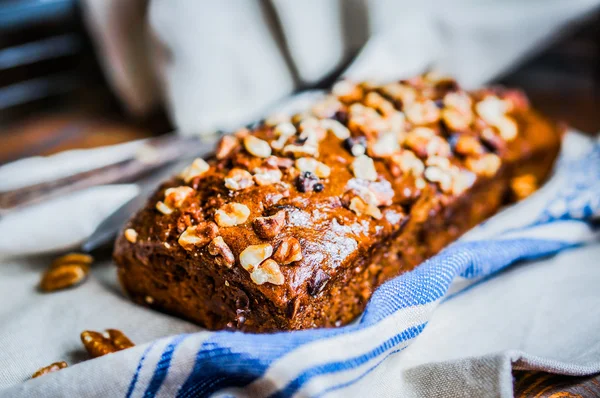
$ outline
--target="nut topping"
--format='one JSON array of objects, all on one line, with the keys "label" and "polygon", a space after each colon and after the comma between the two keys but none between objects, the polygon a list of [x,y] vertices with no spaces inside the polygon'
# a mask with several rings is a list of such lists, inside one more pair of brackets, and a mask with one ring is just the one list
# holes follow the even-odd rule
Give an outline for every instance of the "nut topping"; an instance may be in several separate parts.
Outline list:
[{"label": "nut topping", "polygon": [[355,196],[350,200],[349,209],[359,216],[364,215],[368,215],[378,220],[382,218],[382,214],[378,207],[372,204],[367,204],[364,200],[357,196]]},{"label": "nut topping", "polygon": [[281,181],[283,175],[281,171],[277,168],[272,168],[260,167],[253,170],[254,174],[254,179],[257,184],[261,186],[271,185]]},{"label": "nut topping", "polygon": [[342,102],[352,102],[360,100],[363,94],[363,90],[359,86],[352,82],[347,80],[342,80],[335,83],[332,88],[332,94],[339,98]]},{"label": "nut topping", "polygon": [[59,257],[53,260],[50,267],[56,267],[60,265],[77,263],[78,264],[91,265],[94,260],[92,256],[88,254],[80,253],[73,252]]},{"label": "nut topping", "polygon": [[272,255],[273,251],[272,245],[268,244],[261,244],[257,245],[251,245],[249,246],[241,252],[239,257],[240,261],[240,265],[246,270],[250,272],[257,266]]},{"label": "nut topping", "polygon": [[518,134],[518,127],[515,121],[511,118],[507,116],[500,119],[495,125],[499,132],[501,137],[506,141],[510,142],[515,139]]},{"label": "nut topping", "polygon": [[338,121],[333,119],[324,119],[320,121],[321,127],[332,133],[339,139],[343,140],[350,137],[350,132],[348,128]]},{"label": "nut topping", "polygon": [[184,249],[189,251],[194,249],[196,247],[200,247],[204,246],[217,236],[218,232],[218,226],[213,222],[203,222],[195,226],[190,226],[179,236],[178,242]]},{"label": "nut topping", "polygon": [[538,184],[536,176],[532,174],[524,174],[526,175],[519,176],[512,179],[510,183],[511,189],[515,198],[518,200],[524,199],[532,194],[538,188]]},{"label": "nut topping", "polygon": [[460,135],[457,140],[454,149],[456,153],[466,156],[471,155],[477,155],[485,153],[485,149],[481,143],[476,137],[464,135]]},{"label": "nut topping", "polygon": [[400,143],[399,145],[398,135],[394,132],[386,132],[381,134],[374,144],[370,148],[370,154],[375,157],[380,158],[387,157],[392,155],[400,149]]},{"label": "nut topping", "polygon": [[208,253],[215,257],[215,262],[220,266],[224,266],[228,268],[231,268],[235,262],[235,258],[230,248],[225,242],[222,237],[218,236],[212,240],[208,246]]},{"label": "nut topping", "polygon": [[254,185],[253,176],[248,171],[238,168],[233,168],[228,174],[224,180],[225,185],[228,189],[236,191],[245,189],[250,187]]},{"label": "nut topping", "polygon": [[188,183],[193,179],[202,175],[209,170],[210,166],[207,162],[200,158],[196,158],[191,165],[188,166],[181,172],[180,177],[185,181],[183,182]]},{"label": "nut topping", "polygon": [[128,241],[135,244],[137,241],[138,234],[134,229],[130,228],[129,228],[124,231],[124,235],[127,241]]},{"label": "nut topping", "polygon": [[438,166],[428,166],[424,172],[424,176],[427,180],[431,182],[438,183],[443,192],[447,192],[451,190],[452,186],[452,177],[450,173],[446,170]]},{"label": "nut topping", "polygon": [[355,158],[351,166],[355,177],[361,179],[372,181],[377,181],[377,171],[376,171],[373,159],[366,155],[362,155],[356,158]]},{"label": "nut topping", "polygon": [[306,145],[299,145],[292,144],[286,145],[283,149],[283,154],[291,154],[295,157],[310,156],[318,156],[318,148],[313,145],[304,144]]},{"label": "nut topping", "polygon": [[475,105],[475,109],[478,115],[487,123],[491,125],[496,125],[505,115],[509,108],[509,104],[503,100],[495,96],[491,95],[486,97]]},{"label": "nut topping", "polygon": [[294,136],[297,132],[295,127],[292,123],[288,122],[284,122],[277,125],[274,130],[275,135],[278,139],[271,142],[271,146],[275,149],[280,150],[285,146],[290,137]]},{"label": "nut topping", "polygon": [[[393,165],[398,166],[399,170],[404,174],[411,174],[415,176],[421,176],[423,173],[425,168],[423,162],[412,151],[408,150],[403,150],[402,152],[394,154],[390,159]],[[400,173],[394,172],[394,168],[392,171],[393,175],[398,176],[400,175]]]},{"label": "nut topping", "polygon": [[323,163],[313,158],[304,157],[296,160],[295,164],[297,169],[303,172],[307,171],[312,173],[321,178],[325,178],[329,177],[331,171],[330,167]]},{"label": "nut topping", "polygon": [[268,158],[271,154],[271,148],[269,145],[269,143],[252,135],[247,135],[243,140],[244,146],[247,151],[254,156],[262,158]]},{"label": "nut topping", "polygon": [[479,175],[490,177],[494,176],[500,167],[501,165],[501,159],[497,155],[493,154],[486,154],[476,158],[468,158],[466,161],[466,166],[472,171]]},{"label": "nut topping", "polygon": [[170,215],[172,212],[173,214],[174,209],[170,207],[163,202],[162,201],[158,201],[155,206],[156,209],[160,212],[165,215]]},{"label": "nut topping", "polygon": [[246,205],[238,203],[227,203],[217,210],[215,214],[215,220],[219,227],[229,227],[239,225],[245,223],[248,218],[250,214],[250,209]]},{"label": "nut topping", "polygon": [[164,203],[168,206],[172,208],[179,208],[188,197],[195,192],[192,188],[185,186],[178,186],[180,187],[168,188],[165,192],[165,196]]},{"label": "nut topping", "polygon": [[273,259],[268,259],[253,269],[250,276],[251,276],[252,281],[258,285],[261,285],[265,283],[270,283],[276,285],[282,285],[285,280],[279,266]]},{"label": "nut topping", "polygon": [[60,361],[39,369],[31,376],[32,379],[50,373],[58,371],[64,368],[68,367],[67,363],[63,361]]},{"label": "nut topping", "polygon": [[253,226],[254,230],[259,237],[263,239],[271,239],[278,235],[281,230],[285,225],[286,221],[286,215],[285,211],[281,210],[276,213],[276,214],[269,217],[258,217],[253,220]]},{"label": "nut topping", "polygon": [[215,155],[218,160],[223,159],[227,157],[237,146],[239,142],[235,136],[227,135],[222,137],[217,146]]},{"label": "nut topping", "polygon": [[300,243],[297,238],[291,237],[287,237],[282,240],[274,254],[273,257],[274,260],[283,265],[287,265],[292,263],[298,261],[302,260],[303,256],[301,251],[301,247]]},{"label": "nut topping", "polygon": [[408,120],[413,123],[417,125],[422,125],[434,123],[438,121],[440,117],[440,111],[434,101],[430,100],[424,100],[426,101],[415,102],[404,107],[404,112]]}]

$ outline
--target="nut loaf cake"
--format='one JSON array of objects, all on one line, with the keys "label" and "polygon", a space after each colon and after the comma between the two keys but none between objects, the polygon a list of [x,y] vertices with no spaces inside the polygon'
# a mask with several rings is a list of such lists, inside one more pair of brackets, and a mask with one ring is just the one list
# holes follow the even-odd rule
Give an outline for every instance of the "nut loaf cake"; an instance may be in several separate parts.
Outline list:
[{"label": "nut loaf cake", "polygon": [[411,79],[380,86],[339,81],[328,96],[306,113],[289,116],[275,115],[256,126],[222,138],[211,160],[196,159],[190,166],[158,189],[145,208],[135,215],[117,241],[114,256],[123,287],[134,301],[188,319],[210,329],[231,328],[255,332],[341,326],[359,316],[373,292],[382,283],[417,266],[509,202],[527,196],[547,177],[560,146],[561,129],[531,109],[525,96],[517,90],[490,88],[467,93],[450,79],[428,74]]}]

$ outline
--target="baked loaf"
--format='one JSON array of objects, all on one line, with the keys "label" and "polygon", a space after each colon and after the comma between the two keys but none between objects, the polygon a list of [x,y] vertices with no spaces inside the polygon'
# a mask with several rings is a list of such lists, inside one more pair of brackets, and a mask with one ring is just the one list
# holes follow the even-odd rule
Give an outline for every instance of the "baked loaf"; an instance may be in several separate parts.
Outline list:
[{"label": "baked loaf", "polygon": [[526,97],[518,91],[496,88],[467,93],[450,79],[431,74],[380,86],[339,81],[328,96],[307,112],[289,117],[276,115],[251,128],[223,137],[209,162],[198,158],[178,176],[162,185],[144,209],[133,217],[117,241],[114,256],[123,288],[136,302],[191,320],[209,329],[231,328],[257,332],[340,326],[351,321],[360,314],[374,290],[385,281],[410,270],[511,201],[527,196],[547,177],[560,146],[561,130],[530,108]]}]

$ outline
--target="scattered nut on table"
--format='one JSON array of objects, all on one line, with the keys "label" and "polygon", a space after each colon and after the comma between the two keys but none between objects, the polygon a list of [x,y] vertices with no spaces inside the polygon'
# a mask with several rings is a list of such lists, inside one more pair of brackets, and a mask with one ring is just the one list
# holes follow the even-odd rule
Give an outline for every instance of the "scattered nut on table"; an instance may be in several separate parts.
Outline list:
[{"label": "scattered nut on table", "polygon": [[36,378],[46,374],[58,371],[69,366],[68,365],[67,363],[63,361],[59,361],[61,362],[56,362],[49,365],[45,367],[43,367],[37,370],[31,377],[32,378]]},{"label": "scattered nut on table", "polygon": [[81,340],[86,350],[92,358],[94,358],[122,350],[128,348],[135,346],[128,337],[120,331],[115,329],[107,329],[105,334],[94,331],[85,331],[81,333]]}]

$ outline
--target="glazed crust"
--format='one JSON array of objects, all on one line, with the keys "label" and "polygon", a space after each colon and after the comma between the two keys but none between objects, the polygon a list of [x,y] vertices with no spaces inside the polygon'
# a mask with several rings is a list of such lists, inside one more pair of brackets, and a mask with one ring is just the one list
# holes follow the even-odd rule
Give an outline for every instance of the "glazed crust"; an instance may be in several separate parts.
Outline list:
[{"label": "glazed crust", "polygon": [[[319,153],[300,157],[316,159],[330,170],[313,169],[309,176],[292,154],[273,143],[281,136],[282,125],[266,121],[251,131],[243,129],[218,148],[216,158],[209,159],[207,169],[187,181],[177,176],[161,186],[147,204],[125,227],[137,232],[134,241],[122,235],[117,239],[114,256],[122,286],[134,301],[188,319],[210,329],[232,328],[255,332],[341,326],[359,316],[373,292],[382,283],[417,266],[521,194],[511,191],[511,181],[526,174],[529,181],[540,183],[548,176],[560,145],[560,129],[530,108],[521,93],[505,89],[483,90],[469,94],[468,123],[458,130],[454,121],[446,119],[443,110],[453,107],[449,93],[465,95],[454,82],[424,76],[380,88],[357,84],[340,90],[313,110],[314,116],[298,115],[291,120],[297,131],[284,144],[317,146]],[[388,129],[377,117],[372,130],[356,102],[377,110],[384,122],[400,114],[408,116],[391,129],[399,145],[392,153],[378,153],[378,141]],[[242,266],[240,255],[251,245],[271,245],[270,262]],[[245,206],[250,212],[241,224],[229,226],[216,214],[232,202]],[[434,101],[441,114],[421,122],[410,103]],[[502,100],[505,108],[497,124],[478,104],[489,98]],[[356,162],[356,143],[363,143],[369,159],[374,159],[375,177]],[[243,138],[249,134],[271,144],[271,156],[254,151]],[[301,259],[286,264],[282,242],[298,242]],[[243,188],[225,180],[236,168],[255,175],[252,182],[238,178]],[[314,120],[337,120],[346,130],[334,131]],[[166,189],[187,186],[180,201],[171,199]],[[275,170],[275,182],[259,184],[265,170]],[[198,226],[195,240],[188,244],[181,237]],[[392,156],[409,153],[412,164],[412,168]],[[516,136],[506,129],[503,116],[516,125]],[[232,264],[219,254],[223,246],[231,252]],[[433,134],[422,134],[415,140],[415,129],[428,128]],[[168,204],[167,215],[156,209],[157,202]],[[439,137],[449,150],[430,144]],[[315,140],[305,132],[315,128],[320,136]],[[262,219],[278,214],[278,221]]]}]

